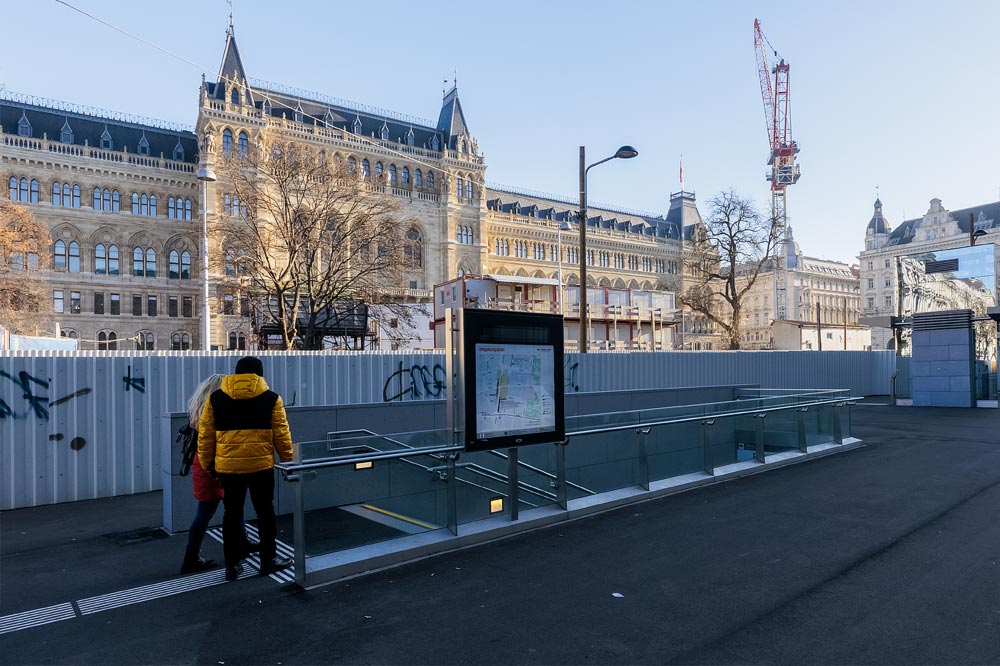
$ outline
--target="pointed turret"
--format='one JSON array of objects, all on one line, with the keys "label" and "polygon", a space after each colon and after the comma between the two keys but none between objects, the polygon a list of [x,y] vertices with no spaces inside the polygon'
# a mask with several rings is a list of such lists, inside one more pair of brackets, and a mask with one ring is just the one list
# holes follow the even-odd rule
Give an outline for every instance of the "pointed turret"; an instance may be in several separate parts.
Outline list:
[{"label": "pointed turret", "polygon": [[218,77],[218,85],[215,86],[214,97],[221,100],[225,99],[226,93],[233,81],[238,81],[245,85],[247,80],[245,71],[235,37],[232,23],[227,29],[227,36],[226,43]]},{"label": "pointed turret", "polygon": [[866,228],[866,249],[869,250],[880,248],[888,241],[891,229],[882,212],[882,202],[877,197],[874,203],[874,213]]},{"label": "pointed turret", "polygon": [[456,84],[444,97],[437,127],[443,134],[446,147],[452,150],[460,150],[460,142],[463,138],[467,140],[471,137],[468,129],[459,99]]}]

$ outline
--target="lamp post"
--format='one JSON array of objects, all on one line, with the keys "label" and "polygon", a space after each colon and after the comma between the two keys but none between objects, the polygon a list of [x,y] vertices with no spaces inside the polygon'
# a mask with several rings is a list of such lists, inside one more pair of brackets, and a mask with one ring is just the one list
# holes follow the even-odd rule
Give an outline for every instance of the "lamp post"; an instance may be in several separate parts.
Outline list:
[{"label": "lamp post", "polygon": [[585,147],[580,145],[579,160],[579,170],[580,192],[579,231],[580,305],[580,353],[586,353],[588,346],[588,324],[586,260],[587,256],[586,245],[587,207],[587,175],[590,169],[598,165],[613,159],[630,159],[638,156],[638,152],[633,146],[623,145],[613,155],[586,166]]},{"label": "lamp post", "polygon": [[203,292],[202,297],[202,346],[205,351],[211,351],[211,329],[209,299],[208,243],[208,193],[207,186],[209,182],[215,182],[217,178],[213,170],[206,165],[198,169],[198,178],[202,186],[202,269]]},{"label": "lamp post", "polygon": [[570,226],[568,222],[564,220],[560,225],[557,232],[558,243],[558,282],[557,301],[558,311],[560,315],[564,315],[563,298],[562,252],[562,247],[561,238],[562,232],[570,230]]}]

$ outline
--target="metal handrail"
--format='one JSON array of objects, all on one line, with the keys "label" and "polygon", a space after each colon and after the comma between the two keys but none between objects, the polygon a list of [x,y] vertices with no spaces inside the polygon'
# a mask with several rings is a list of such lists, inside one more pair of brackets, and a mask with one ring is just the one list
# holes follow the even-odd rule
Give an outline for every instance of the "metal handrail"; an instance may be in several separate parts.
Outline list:
[{"label": "metal handrail", "polygon": [[[696,415],[663,420],[634,423],[568,431],[566,437],[586,435],[637,429],[643,429],[680,423],[700,422],[708,418],[716,419],[725,417],[750,416],[774,412],[831,404],[840,406],[851,405],[865,398],[857,396],[849,396],[835,399],[813,401],[775,407],[752,408],[738,411]],[[291,463],[277,462],[275,467],[287,474],[308,470],[354,464],[360,462],[405,458],[420,455],[463,452],[465,447],[456,445],[440,445],[436,446],[407,448],[403,450],[364,455],[323,458],[304,463]]]}]

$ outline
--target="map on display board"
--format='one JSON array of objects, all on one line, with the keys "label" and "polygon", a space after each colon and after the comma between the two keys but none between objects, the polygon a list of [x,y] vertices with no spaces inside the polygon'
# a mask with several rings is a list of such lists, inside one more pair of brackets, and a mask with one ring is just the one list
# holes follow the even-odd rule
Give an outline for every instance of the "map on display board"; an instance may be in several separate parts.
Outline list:
[{"label": "map on display board", "polygon": [[475,411],[477,440],[554,431],[556,424],[554,356],[554,345],[480,343],[475,345]]}]

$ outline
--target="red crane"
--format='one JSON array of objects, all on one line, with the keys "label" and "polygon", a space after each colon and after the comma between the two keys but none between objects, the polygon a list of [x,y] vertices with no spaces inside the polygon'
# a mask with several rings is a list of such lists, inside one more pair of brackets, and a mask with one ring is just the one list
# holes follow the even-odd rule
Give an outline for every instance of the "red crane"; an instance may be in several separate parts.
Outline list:
[{"label": "red crane", "polygon": [[[771,167],[766,179],[771,182],[772,202],[772,219],[781,229],[781,247],[783,251],[779,257],[779,268],[775,282],[775,319],[787,319],[787,278],[788,260],[784,246],[787,235],[786,188],[797,182],[800,176],[799,166],[794,162],[799,151],[798,144],[792,140],[789,107],[789,65],[777,53],[761,32],[759,20],[754,20],[754,41],[760,86],[763,100],[770,151],[767,165]],[[767,55],[768,47],[779,61],[772,67],[768,68]]]}]

